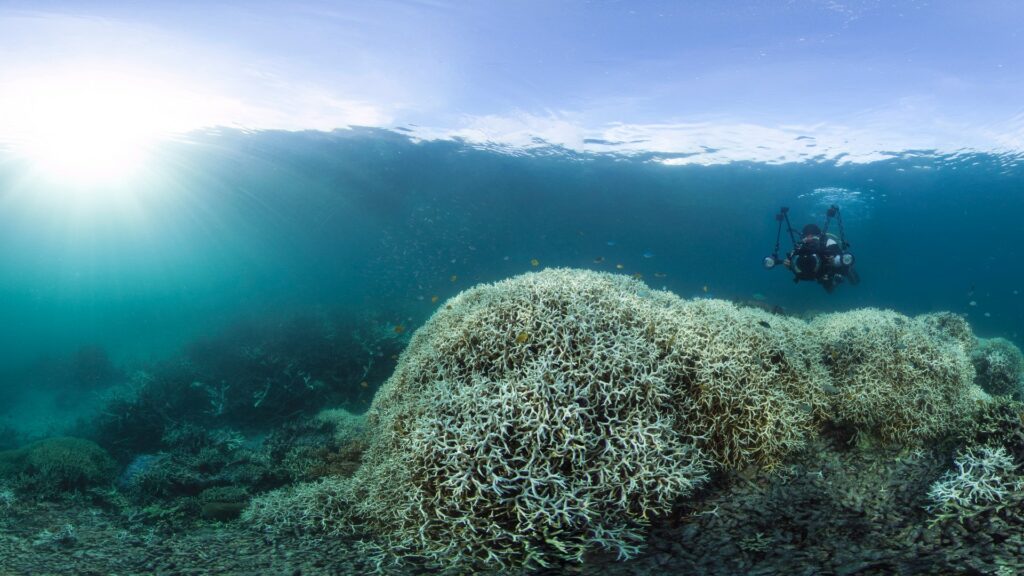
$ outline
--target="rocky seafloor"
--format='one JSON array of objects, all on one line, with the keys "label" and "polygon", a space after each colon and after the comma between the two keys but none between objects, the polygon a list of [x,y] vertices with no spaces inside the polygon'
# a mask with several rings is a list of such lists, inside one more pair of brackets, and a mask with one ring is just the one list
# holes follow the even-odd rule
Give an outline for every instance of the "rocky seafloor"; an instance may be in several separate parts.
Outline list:
[{"label": "rocky seafloor", "polygon": [[[646,546],[637,557],[623,562],[610,555],[594,554],[583,564],[548,568],[534,574],[782,574],[791,575],[984,574],[1024,574],[1024,498],[1019,497],[970,518],[939,520],[926,510],[928,486],[950,466],[948,446],[925,451],[851,447],[840,441],[824,441],[802,452],[785,467],[770,472],[753,469],[715,479],[711,486],[650,528]],[[0,516],[0,574],[167,575],[231,574],[329,575],[370,573],[376,569],[388,574],[430,574],[438,570],[406,564],[399,567],[377,567],[353,541],[296,537],[268,539],[237,520],[219,521],[171,514],[163,517],[143,510],[124,511],[97,494],[82,494],[57,501],[16,501],[3,504]]]}]

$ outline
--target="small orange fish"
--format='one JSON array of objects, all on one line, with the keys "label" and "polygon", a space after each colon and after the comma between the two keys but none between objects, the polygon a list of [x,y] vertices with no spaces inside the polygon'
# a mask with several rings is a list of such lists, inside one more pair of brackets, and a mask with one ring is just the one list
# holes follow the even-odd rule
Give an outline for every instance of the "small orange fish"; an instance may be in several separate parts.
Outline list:
[{"label": "small orange fish", "polygon": [[533,259],[531,259],[530,264],[531,262],[531,266],[535,267],[539,266],[539,260],[535,258]]},{"label": "small orange fish", "polygon": [[394,331],[396,334],[400,334],[404,333],[405,329],[405,325],[399,324],[394,327]]},{"label": "small orange fish", "polygon": [[439,297],[435,295],[430,298],[431,303],[436,303],[439,301]]},{"label": "small orange fish", "polygon": [[458,280],[458,276],[456,275],[451,275],[450,280],[453,283],[457,281]]},{"label": "small orange fish", "polygon": [[624,265],[620,263],[616,264],[616,269],[620,269],[618,270],[624,269]]}]

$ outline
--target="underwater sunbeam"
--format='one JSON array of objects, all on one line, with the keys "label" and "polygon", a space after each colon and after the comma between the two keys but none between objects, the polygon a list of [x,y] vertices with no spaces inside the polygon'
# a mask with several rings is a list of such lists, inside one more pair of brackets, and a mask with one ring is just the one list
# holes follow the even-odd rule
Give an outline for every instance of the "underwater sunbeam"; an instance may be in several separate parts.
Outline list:
[{"label": "underwater sunbeam", "polygon": [[112,185],[123,185],[143,171],[157,141],[169,135],[190,130],[202,125],[201,100],[182,90],[180,82],[143,75],[114,73],[98,67],[78,67],[72,72],[56,72],[21,78],[6,89],[0,103],[9,114],[3,128],[19,156],[29,164],[34,177],[59,185],[64,189],[96,194]]}]

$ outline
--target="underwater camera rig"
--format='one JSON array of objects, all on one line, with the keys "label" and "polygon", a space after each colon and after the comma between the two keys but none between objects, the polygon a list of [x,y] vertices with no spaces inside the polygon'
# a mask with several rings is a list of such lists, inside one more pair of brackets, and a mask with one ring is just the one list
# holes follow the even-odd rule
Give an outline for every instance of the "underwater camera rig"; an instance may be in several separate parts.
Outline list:
[{"label": "underwater camera rig", "polygon": [[775,218],[778,223],[776,242],[771,255],[764,258],[763,264],[766,269],[770,269],[787,261],[779,255],[782,228],[784,222],[793,246],[790,254],[795,256],[791,269],[794,274],[794,283],[803,280],[819,280],[818,273],[822,268],[824,259],[828,259],[832,269],[845,271],[855,285],[860,279],[853,270],[854,256],[847,251],[850,245],[846,238],[840,208],[834,204],[827,209],[825,221],[818,234],[824,243],[830,237],[829,229],[834,219],[838,227],[839,237],[830,236],[838,241],[826,252],[820,248],[812,251],[802,251],[802,243],[798,241],[788,216],[789,207],[781,207]]}]

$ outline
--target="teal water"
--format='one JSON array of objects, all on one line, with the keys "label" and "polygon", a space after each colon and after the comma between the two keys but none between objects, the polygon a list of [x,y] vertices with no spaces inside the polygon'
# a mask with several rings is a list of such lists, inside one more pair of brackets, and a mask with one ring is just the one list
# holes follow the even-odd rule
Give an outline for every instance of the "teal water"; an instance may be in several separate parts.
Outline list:
[{"label": "teal water", "polygon": [[[364,423],[355,413],[364,411],[393,371],[412,333],[452,296],[475,285],[550,267],[585,268],[629,275],[689,298],[717,297],[802,316],[867,307],[894,309],[907,315],[946,310],[965,316],[977,336],[1022,342],[1020,225],[1024,157],[1010,154],[903,152],[867,164],[828,160],[670,165],[665,155],[579,153],[540,143],[528,150],[481,146],[458,140],[422,140],[400,130],[354,129],[329,133],[215,131],[162,145],[143,177],[119,189],[38,183],[11,157],[0,163],[0,187],[4,192],[0,231],[0,496],[6,499],[0,545],[10,570],[169,573],[183,566],[220,573],[251,573],[252,565],[280,567],[280,552],[238,515],[249,500],[322,478],[348,477],[361,465]],[[812,573],[821,553],[845,573],[875,574],[864,563],[891,551],[893,566],[962,567],[962,559],[988,567],[1015,562],[1012,551],[989,556],[981,542],[943,532],[957,542],[944,557],[935,528],[923,537],[925,490],[950,464],[952,449],[940,441],[913,452],[852,448],[853,440],[823,434],[775,475],[762,471],[757,482],[721,479],[678,510],[694,524],[685,529],[661,517],[636,561],[614,565],[624,573],[655,574],[666,561],[703,573],[739,573],[753,565],[768,573]],[[794,227],[822,222],[831,205],[838,205],[862,281],[828,294],[815,283],[794,284],[786,270],[761,267],[776,242],[778,208],[788,207]],[[764,518],[805,507],[826,489],[841,494],[872,494],[871,506],[899,520],[867,521],[858,499],[809,507],[814,515],[793,520],[796,534],[851,530],[866,539],[836,550],[832,536],[751,560],[724,547],[738,545],[752,555],[762,541],[796,538]],[[327,548],[280,535],[290,573],[365,573],[372,561],[343,537]],[[979,383],[992,384],[995,364],[999,351],[973,357]],[[1017,523],[999,518],[978,538],[1020,538]],[[714,523],[720,504],[731,521],[763,518],[755,534]],[[612,558],[586,560],[584,573],[606,573]],[[25,462],[56,455],[61,466],[35,469]],[[660,553],[682,537],[694,551]],[[898,534],[916,533],[914,544],[891,544]],[[1019,380],[1019,363],[1003,372]],[[795,564],[790,549],[807,557]],[[791,248],[784,232],[780,251]]]},{"label": "teal water", "polygon": [[[946,310],[965,315],[978,335],[1022,342],[1024,276],[1018,219],[1024,208],[1024,160],[1017,154],[903,152],[872,163],[843,163],[843,158],[778,164],[739,162],[710,165],[666,166],[664,155],[580,153],[542,144],[528,151],[490,148],[455,140],[419,140],[402,131],[355,129],[329,133],[216,131],[165,144],[133,188],[108,196],[31,181],[9,157],[0,173],[3,198],[0,263],[0,389],[8,399],[33,388],[45,369],[92,346],[116,364],[128,366],[173,357],[192,341],[216,334],[243,318],[283,318],[328,312],[356,319],[369,312],[382,330],[417,327],[447,298],[472,285],[546,267],[566,266],[637,275],[653,287],[665,288],[686,297],[703,296],[758,302],[796,314],[870,307],[891,308],[907,314]],[[828,293],[814,283],[794,284],[786,270],[763,270],[760,261],[774,249],[778,207],[789,206],[794,227],[823,220],[826,208],[838,203],[863,282]],[[783,232],[782,252],[791,246]]]},{"label": "teal water", "polygon": [[[586,1],[489,3],[409,0],[280,3],[6,0],[0,14],[0,574],[264,574],[737,575],[1024,574],[1024,226],[1024,51],[1021,1]],[[785,207],[794,229],[823,224],[837,206],[860,280],[830,292],[764,260],[793,248],[776,215]]]},{"label": "teal water", "polygon": [[[100,345],[118,359],[159,358],[240,315],[330,308],[373,309],[397,323],[417,325],[431,313],[436,303],[475,283],[495,280],[538,267],[569,266],[641,275],[648,284],[689,296],[760,299],[794,313],[876,306],[914,313],[943,309],[967,315],[977,334],[1021,341],[1024,289],[1019,221],[1024,203],[1021,155],[901,153],[867,165],[830,161],[778,164],[738,162],[709,166],[667,166],[651,155],[585,155],[547,146],[514,155],[454,141],[418,142],[397,131],[358,129],[331,133],[223,132],[195,135],[187,142],[165,145],[150,177],[125,199],[88,201],[74,211],[39,200],[48,191],[20,181],[17,166],[9,162],[0,174],[3,191],[0,332],[0,362],[9,369],[85,345]],[[839,204],[863,281],[828,294],[812,283],[794,285],[783,270],[765,271],[759,263],[774,247],[776,209],[789,206],[794,226],[823,221],[825,207]]]}]

